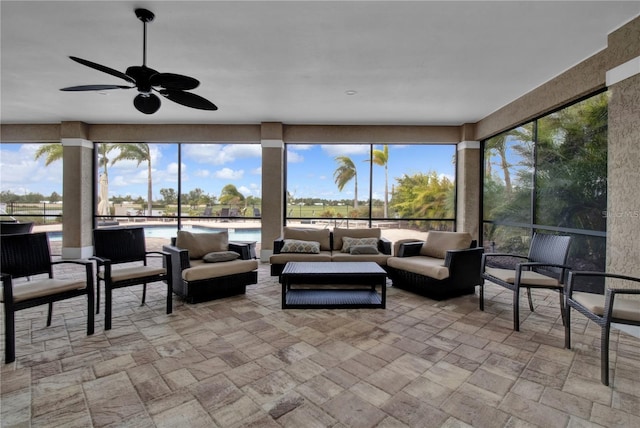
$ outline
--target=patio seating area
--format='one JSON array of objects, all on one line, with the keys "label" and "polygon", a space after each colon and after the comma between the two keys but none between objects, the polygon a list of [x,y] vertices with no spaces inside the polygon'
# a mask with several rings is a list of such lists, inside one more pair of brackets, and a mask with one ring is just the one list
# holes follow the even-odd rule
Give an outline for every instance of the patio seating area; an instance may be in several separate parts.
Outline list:
[{"label": "patio seating area", "polygon": [[479,311],[477,293],[440,302],[393,287],[388,280],[386,309],[281,310],[281,284],[270,275],[268,263],[260,263],[257,284],[247,286],[246,294],[193,305],[174,297],[174,313],[166,314],[165,283],[149,283],[146,306],[139,306],[142,287],[127,287],[114,294],[112,330],[105,331],[102,317],[97,317],[94,336],[86,336],[86,301],[80,297],[56,304],[51,327],[45,327],[46,305],[25,310],[16,318],[16,362],[2,365],[2,426],[16,426],[27,422],[40,426],[67,421],[70,426],[94,426],[142,424],[152,426],[175,425],[187,415],[190,426],[360,426],[512,426],[516,425],[557,426],[579,425],[634,426],[640,421],[638,375],[640,360],[637,339],[615,329],[611,331],[610,350],[611,387],[601,384],[598,354],[600,328],[583,317],[574,317],[572,325],[572,349],[564,349],[564,329],[556,301],[545,291],[532,290],[536,312],[524,311],[522,332],[512,331],[511,291],[493,284],[485,285],[485,311]]}]

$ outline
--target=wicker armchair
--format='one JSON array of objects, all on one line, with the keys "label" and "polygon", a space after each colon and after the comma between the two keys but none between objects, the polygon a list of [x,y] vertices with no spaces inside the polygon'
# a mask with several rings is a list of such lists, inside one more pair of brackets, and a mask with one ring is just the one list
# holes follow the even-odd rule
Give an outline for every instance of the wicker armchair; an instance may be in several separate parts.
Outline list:
[{"label": "wicker armchair", "polygon": [[[5,364],[15,361],[15,312],[21,310],[45,304],[49,305],[46,325],[51,326],[53,304],[54,302],[85,295],[87,296],[87,335],[92,335],[94,331],[94,296],[93,269],[91,261],[51,261],[48,238],[45,233],[22,234],[6,235],[2,236],[1,266],[1,278],[3,286],[2,301],[4,305],[5,325]],[[85,267],[85,278],[54,279],[53,266],[62,264],[75,264]],[[14,281],[20,278],[27,278],[27,281]]]},{"label": "wicker armchair", "polygon": [[[565,292],[566,304],[565,327],[565,348],[571,349],[570,309],[575,309],[600,326],[601,330],[601,382],[605,385],[609,385],[609,340],[611,323],[640,326],[640,300],[633,300],[621,296],[628,295],[640,295],[640,278],[609,273],[578,271],[570,272]],[[605,286],[605,281],[615,283],[616,287]],[[620,288],[621,283],[627,283],[630,287]]]},{"label": "wicker armchair", "polygon": [[25,223],[16,222],[2,221],[0,224],[0,235],[5,235],[20,234],[31,233],[33,228],[34,222],[23,222]]},{"label": "wicker armchair", "polygon": [[[112,290],[119,288],[142,284],[143,291],[141,307],[146,302],[146,284],[162,280],[167,283],[166,314],[172,313],[172,281],[170,257],[168,253],[157,251],[146,251],[144,227],[132,227],[130,228],[111,228],[97,229],[93,230],[94,242],[94,256],[91,258],[97,261],[97,313],[99,312],[100,282],[105,282],[105,330],[111,329],[112,309]],[[151,255],[156,255],[164,257],[163,267],[147,266],[147,258]],[[127,267],[112,267],[119,264],[127,264]]]},{"label": "wicker armchair", "polygon": [[[519,300],[521,288],[526,288],[530,311],[534,311],[530,288],[547,289],[557,291],[559,296],[561,314],[564,323],[565,312],[564,307],[563,285],[566,275],[570,267],[566,265],[571,240],[571,236],[565,236],[535,233],[532,239],[528,256],[514,254],[500,253],[487,253],[482,255],[481,270],[482,279],[489,281],[513,291],[513,329],[519,332]],[[505,258],[518,260],[514,269],[492,267],[488,265],[497,258]],[[484,280],[480,285],[480,293],[479,306],[480,310],[484,310]]]}]

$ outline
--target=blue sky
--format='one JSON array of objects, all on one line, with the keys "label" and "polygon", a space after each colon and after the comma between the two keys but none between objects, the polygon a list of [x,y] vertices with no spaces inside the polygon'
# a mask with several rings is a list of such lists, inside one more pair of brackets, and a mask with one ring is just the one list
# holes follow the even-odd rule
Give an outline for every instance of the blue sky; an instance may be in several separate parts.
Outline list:
[{"label": "blue sky", "polygon": [[[261,168],[261,148],[259,144],[182,144],[182,194],[198,187],[218,197],[223,187],[233,183],[244,196],[262,197]],[[329,199],[353,199],[353,186],[350,182],[340,193],[334,183],[333,174],[337,166],[335,156],[350,156],[356,164],[358,172],[358,195],[360,200],[368,200],[369,184],[368,145],[288,145],[288,189],[296,197],[317,197]],[[48,196],[54,191],[62,194],[62,163],[58,161],[45,167],[43,159],[33,160],[38,144],[5,144],[0,145],[0,190],[9,190],[17,194],[38,193]],[[455,145],[389,145],[389,190],[395,181],[394,177],[434,171],[453,179],[454,173],[452,158],[455,153]],[[110,197],[118,195],[146,198],[147,168],[145,162],[138,167],[134,161],[121,161],[108,168]],[[151,144],[153,188],[154,199],[160,199],[160,188],[177,188],[178,160],[176,144]],[[382,199],[384,190],[384,168],[374,165],[373,197]]]}]

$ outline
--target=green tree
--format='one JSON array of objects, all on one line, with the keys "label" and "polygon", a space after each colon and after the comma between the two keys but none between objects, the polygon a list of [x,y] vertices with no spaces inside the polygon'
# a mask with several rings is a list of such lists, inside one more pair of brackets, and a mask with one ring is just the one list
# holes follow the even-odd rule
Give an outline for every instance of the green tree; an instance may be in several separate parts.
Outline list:
[{"label": "green tree", "polygon": [[[427,218],[431,219],[450,218],[454,218],[454,205],[455,187],[453,182],[446,177],[438,177],[437,172],[431,171],[426,174],[418,173],[410,176],[406,175],[396,179],[397,185],[395,186],[394,197],[392,201],[392,207],[404,218]],[[444,221],[441,226],[446,227]]]},{"label": "green tree", "polygon": [[61,143],[42,144],[36,151],[34,155],[34,159],[37,160],[44,156],[45,158],[45,167],[56,161],[63,159],[63,147]]},{"label": "green tree", "polygon": [[175,189],[171,188],[162,188],[161,190],[160,188],[160,193],[163,199],[164,204],[167,205],[175,204],[177,201],[177,195]]},{"label": "green tree", "polygon": [[147,215],[151,215],[152,211],[152,167],[150,147],[147,143],[115,143],[113,148],[119,149],[119,154],[111,161],[111,165],[121,160],[132,160],[136,161],[138,166],[143,162],[147,162],[147,174],[148,178],[147,193],[147,207],[148,205]]},{"label": "green tree", "polygon": [[378,149],[374,149],[372,153],[373,163],[379,166],[383,166],[385,174],[384,199],[384,208],[383,215],[386,219],[388,216],[388,206],[389,202],[388,197],[389,194],[388,189],[388,162],[389,158],[388,145],[383,145],[382,150]]},{"label": "green tree", "polygon": [[245,201],[245,197],[238,190],[235,185],[231,184],[226,184],[221,191],[219,199],[220,203],[230,205],[242,205]]},{"label": "green tree", "polygon": [[60,195],[57,192],[53,191],[50,196],[49,198],[49,202],[51,203],[55,203],[61,200],[62,199]]},{"label": "green tree", "polygon": [[338,166],[334,173],[334,180],[340,191],[342,191],[345,185],[353,179],[355,183],[354,188],[354,209],[358,209],[358,193],[357,172],[355,164],[349,156],[339,156],[334,159],[338,162]]}]

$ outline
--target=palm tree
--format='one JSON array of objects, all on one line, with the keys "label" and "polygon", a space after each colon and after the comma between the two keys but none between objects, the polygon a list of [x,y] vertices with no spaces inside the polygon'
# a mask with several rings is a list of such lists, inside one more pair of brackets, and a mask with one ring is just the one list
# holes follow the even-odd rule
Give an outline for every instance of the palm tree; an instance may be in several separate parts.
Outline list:
[{"label": "palm tree", "polygon": [[49,165],[55,161],[63,159],[63,144],[59,143],[42,144],[37,150],[34,155],[34,159],[37,160],[41,157],[45,155],[45,166]]},{"label": "palm tree", "polygon": [[374,148],[372,155],[373,163],[379,166],[383,166],[385,170],[385,177],[384,200],[384,217],[387,218],[388,216],[388,162],[389,156],[388,149],[388,145],[384,144],[382,150]]},{"label": "palm tree", "polygon": [[354,209],[358,209],[358,197],[357,174],[356,167],[353,161],[347,156],[339,156],[335,158],[339,165],[334,174],[334,180],[338,187],[339,191],[342,191],[345,185],[354,178],[355,183],[354,200]]},{"label": "palm tree", "polygon": [[147,162],[148,176],[148,195],[147,199],[148,207],[148,215],[152,215],[152,171],[150,147],[147,143],[117,143],[112,146],[119,149],[120,153],[111,161],[111,166],[118,161],[123,160],[133,160],[137,161],[137,166],[138,166],[145,161]]}]

